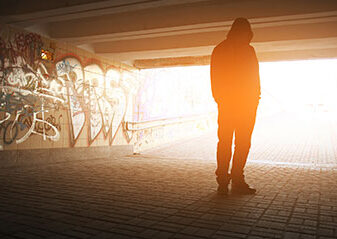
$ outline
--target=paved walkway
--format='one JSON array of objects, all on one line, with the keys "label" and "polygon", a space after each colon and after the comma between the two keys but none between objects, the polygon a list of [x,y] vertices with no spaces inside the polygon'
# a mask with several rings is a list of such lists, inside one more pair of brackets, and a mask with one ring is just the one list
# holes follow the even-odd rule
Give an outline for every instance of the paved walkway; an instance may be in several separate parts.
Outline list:
[{"label": "paved walkway", "polygon": [[[301,135],[295,135],[290,141],[297,142],[297,146],[288,146],[277,144],[283,137],[265,138],[268,134],[259,133],[259,124],[254,134],[255,143],[260,143],[253,147],[246,173],[249,183],[258,189],[257,194],[249,196],[217,196],[214,175],[215,162],[214,158],[216,136],[214,132],[203,137],[174,144],[148,151],[138,156],[69,162],[19,168],[1,169],[0,174],[0,238],[159,238],[325,238],[337,238],[337,172],[333,131],[332,125],[320,122],[321,129],[313,130],[323,138],[325,133],[329,132],[324,145],[318,142],[316,137]],[[285,131],[267,125],[271,136],[277,131]],[[294,140],[295,136],[307,141]],[[311,157],[312,166],[306,159]],[[305,130],[295,127],[299,131]]]},{"label": "paved walkway", "polygon": [[[258,118],[255,127],[252,138],[252,145],[249,156],[248,162],[256,164],[257,163],[276,165],[280,165],[300,167],[305,167],[315,169],[337,167],[337,114],[321,113],[308,113],[304,114],[286,113],[283,112],[269,117]],[[217,132],[214,131],[206,135],[185,142],[173,143],[170,145],[144,152],[143,155],[149,154],[150,156],[163,157],[172,157],[182,159],[188,158],[214,161],[216,153],[217,136]]]}]

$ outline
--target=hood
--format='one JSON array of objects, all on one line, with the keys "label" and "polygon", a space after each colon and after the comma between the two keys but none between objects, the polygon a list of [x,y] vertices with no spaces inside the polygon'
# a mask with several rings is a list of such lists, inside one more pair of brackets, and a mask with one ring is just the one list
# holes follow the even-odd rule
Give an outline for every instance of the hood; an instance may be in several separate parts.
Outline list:
[{"label": "hood", "polygon": [[249,44],[251,41],[253,37],[253,34],[250,23],[249,22],[246,18],[238,18],[234,20],[234,21],[229,32],[228,31],[227,38],[228,40],[232,40],[238,43],[247,44]]}]

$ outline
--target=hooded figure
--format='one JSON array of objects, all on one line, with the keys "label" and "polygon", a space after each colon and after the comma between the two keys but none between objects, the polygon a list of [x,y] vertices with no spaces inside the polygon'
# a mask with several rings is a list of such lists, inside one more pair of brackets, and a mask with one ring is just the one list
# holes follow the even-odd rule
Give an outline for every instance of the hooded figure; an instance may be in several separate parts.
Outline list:
[{"label": "hooded figure", "polygon": [[[216,46],[212,52],[211,61],[211,84],[213,96],[218,105],[218,138],[219,138],[217,150],[217,168],[215,173],[217,177],[218,187],[218,193],[228,194],[228,185],[232,178],[232,192],[243,194],[253,194],[257,190],[250,188],[244,179],[244,169],[249,151],[250,147],[251,137],[255,122],[256,112],[260,97],[260,91],[259,68],[254,48],[250,45],[253,35],[250,24],[246,18],[237,18],[232,25],[226,39]],[[228,173],[229,165],[232,158],[232,145],[233,135],[235,135],[235,148],[232,163],[231,174]]]}]

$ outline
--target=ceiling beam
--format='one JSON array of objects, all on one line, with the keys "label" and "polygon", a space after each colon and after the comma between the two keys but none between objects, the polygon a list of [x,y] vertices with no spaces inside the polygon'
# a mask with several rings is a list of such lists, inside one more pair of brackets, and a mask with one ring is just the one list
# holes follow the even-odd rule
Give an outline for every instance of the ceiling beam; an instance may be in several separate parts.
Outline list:
[{"label": "ceiling beam", "polygon": [[[212,32],[204,32],[187,34],[138,39],[130,40],[125,40],[106,42],[100,42],[92,44],[93,49],[97,54],[104,53],[121,53],[141,51],[147,51],[171,49],[186,48],[206,46],[214,46],[224,39],[226,35],[226,32],[220,31],[214,31]],[[281,26],[258,28],[254,29],[254,36],[253,41],[257,42],[280,41],[293,40],[312,39],[337,37],[337,20],[335,21],[322,23]]]},{"label": "ceiling beam", "polygon": [[[13,4],[8,4],[2,7],[2,9],[0,16],[0,22],[10,24],[14,24],[18,26],[28,26],[34,24],[41,23],[45,24],[51,22],[57,22],[63,24],[62,21],[68,21],[78,19],[103,16],[104,15],[111,15],[119,13],[129,12],[160,7],[163,7],[200,2],[210,0],[99,0],[93,1],[87,0],[86,3],[77,2],[77,4],[72,5],[67,1],[58,0],[56,5],[53,5],[53,1],[47,3],[49,7],[44,7],[46,0],[35,0],[33,5],[29,5],[26,0],[25,2]],[[19,8],[19,13],[15,15],[16,9],[14,8]],[[42,5],[41,9],[39,9],[38,5]]]},{"label": "ceiling beam", "polygon": [[[276,51],[264,52],[256,53],[260,63],[261,62],[281,61],[298,60],[326,59],[331,58],[337,58],[337,47],[334,48],[318,49],[292,50],[286,51]],[[211,58],[209,54],[208,56],[181,57],[149,59],[136,60],[133,62],[133,66],[142,69],[159,68],[185,66],[205,65],[209,65]]]},{"label": "ceiling beam", "polygon": [[[205,23],[167,27],[144,30],[131,31],[127,31],[108,34],[88,36],[59,38],[57,40],[70,41],[75,44],[87,44],[101,42],[107,42],[142,39],[158,37],[164,37],[169,36],[190,34],[204,32],[213,32],[218,31],[225,32],[229,30],[233,20],[225,21]],[[337,21],[337,11],[331,11],[327,12],[324,12],[305,14],[287,15],[274,17],[254,18],[249,19],[253,29],[278,26],[284,26],[306,24],[321,23]]]},{"label": "ceiling beam", "polygon": [[[335,38],[313,39],[284,41],[279,41],[256,43],[252,44],[256,50],[258,59],[262,62],[267,61],[297,60],[327,58],[337,58],[337,37]],[[207,55],[177,57],[177,56],[161,58],[138,59],[133,61],[134,66],[141,69],[164,67],[182,66],[201,65],[206,65],[210,64],[210,54],[214,47],[207,47]],[[206,52],[204,51],[199,53],[201,54]],[[163,55],[162,53],[157,55]]]},{"label": "ceiling beam", "polygon": [[185,66],[202,65],[206,65],[210,64],[210,56],[190,56],[188,57],[165,58],[151,59],[136,60],[134,61],[133,66],[138,68],[140,69],[155,68],[168,67]]},{"label": "ceiling beam", "polygon": [[[88,17],[66,21],[54,22],[50,22],[50,33],[52,38],[75,40],[74,38],[89,37],[102,36],[113,37],[116,33],[120,34],[129,33],[138,35],[143,33],[137,31],[158,30],[170,31],[177,27],[179,31],[192,30],[195,28],[221,27],[225,27],[235,18],[239,16],[244,16],[250,19],[263,19],[271,17],[275,17],[274,21],[282,20],[282,16],[286,16],[312,14],[317,14],[316,18],[323,12],[330,12],[337,11],[337,5],[335,0],[323,0],[319,1],[315,0],[239,0],[229,0],[225,1],[206,1],[187,4],[166,6],[155,8],[121,13],[100,15],[99,17]],[[197,24],[206,24],[205,26]]]}]

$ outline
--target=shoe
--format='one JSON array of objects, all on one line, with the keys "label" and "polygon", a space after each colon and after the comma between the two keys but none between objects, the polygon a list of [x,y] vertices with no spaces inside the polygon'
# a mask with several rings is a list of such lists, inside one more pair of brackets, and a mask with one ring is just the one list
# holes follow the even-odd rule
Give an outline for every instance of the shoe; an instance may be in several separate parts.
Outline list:
[{"label": "shoe", "polygon": [[247,195],[251,195],[256,193],[256,189],[250,187],[247,183],[243,181],[244,182],[232,182],[232,193],[236,194]]},{"label": "shoe", "polygon": [[233,174],[232,172],[232,185],[231,189],[232,193],[244,195],[249,195],[254,194],[256,193],[256,189],[250,187],[245,181],[245,177],[242,173],[238,174]]},{"label": "shoe", "polygon": [[226,175],[222,176],[221,176],[216,178],[218,185],[217,191],[219,195],[227,195],[228,193],[228,186],[230,182],[230,178],[231,179],[229,174]]},{"label": "shoe", "polygon": [[227,195],[228,193],[228,185],[219,185],[217,189],[217,193],[220,195]]}]

